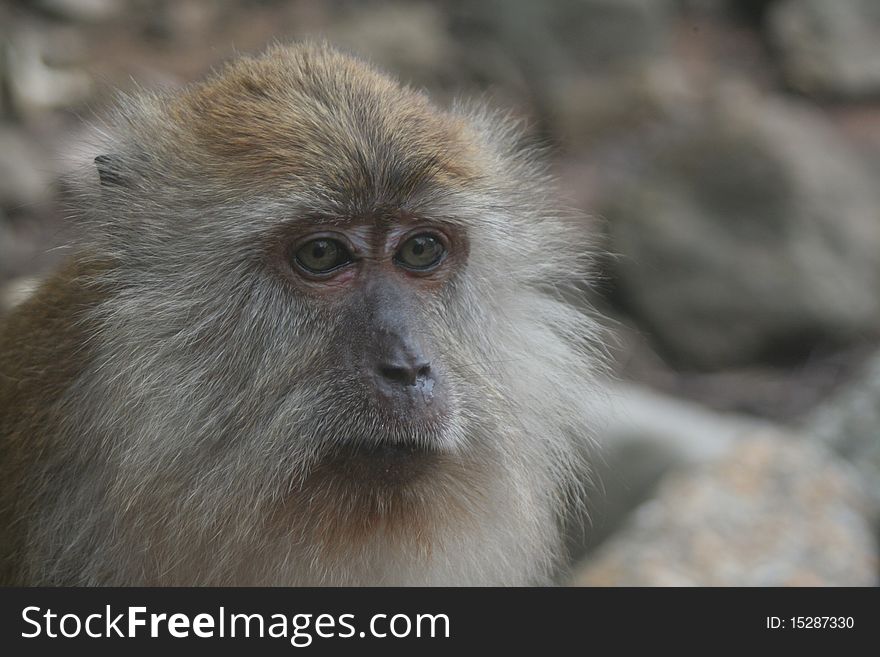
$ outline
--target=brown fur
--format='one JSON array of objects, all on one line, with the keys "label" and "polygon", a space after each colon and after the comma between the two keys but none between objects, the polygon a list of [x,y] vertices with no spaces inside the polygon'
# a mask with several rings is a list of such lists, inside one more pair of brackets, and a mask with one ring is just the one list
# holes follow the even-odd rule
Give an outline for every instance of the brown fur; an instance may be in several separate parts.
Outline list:
[{"label": "brown fur", "polygon": [[0,488],[0,524],[4,529],[0,534],[0,584],[23,583],[16,579],[24,535],[14,521],[28,516],[40,502],[25,477],[36,468],[46,468],[48,477],[52,470],[44,459],[47,454],[63,454],[69,446],[56,443],[64,420],[63,410],[50,403],[61,397],[70,381],[75,380],[89,358],[87,342],[88,328],[83,322],[87,311],[97,303],[99,291],[82,286],[82,282],[95,274],[95,267],[73,262],[47,281],[35,295],[21,304],[3,325],[0,334],[0,452],[3,482]]},{"label": "brown fur", "polygon": [[[169,108],[178,137],[186,144],[185,151],[203,156],[206,169],[216,157],[236,164],[215,172],[222,176],[232,176],[237,182],[272,189],[289,182],[326,186],[329,182],[349,191],[374,187],[382,173],[392,178],[395,191],[403,197],[428,176],[441,183],[464,181],[479,176],[478,153],[462,121],[438,114],[423,94],[401,87],[363,63],[335,51],[323,49],[305,50],[291,73],[287,50],[277,49],[258,59],[244,58],[177,98]],[[351,153],[367,155],[358,171],[347,170],[333,177],[333,165],[338,153],[323,148],[322,133],[326,128],[315,124],[318,116],[350,139]],[[398,145],[394,150],[378,151],[375,145]],[[358,113],[341,112],[339,108],[356,105]],[[288,85],[292,73],[301,83],[295,88]],[[292,105],[300,107],[296,113],[289,112]]]}]

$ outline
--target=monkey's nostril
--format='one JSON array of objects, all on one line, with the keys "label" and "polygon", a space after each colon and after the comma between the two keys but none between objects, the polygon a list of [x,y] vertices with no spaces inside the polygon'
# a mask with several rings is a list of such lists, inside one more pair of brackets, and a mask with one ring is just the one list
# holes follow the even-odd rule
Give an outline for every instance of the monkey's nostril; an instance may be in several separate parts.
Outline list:
[{"label": "monkey's nostril", "polygon": [[412,386],[416,385],[418,379],[426,378],[430,373],[430,366],[426,364],[418,364],[410,366],[406,365],[390,364],[385,364],[379,365],[378,370],[380,374],[384,379],[402,385]]}]

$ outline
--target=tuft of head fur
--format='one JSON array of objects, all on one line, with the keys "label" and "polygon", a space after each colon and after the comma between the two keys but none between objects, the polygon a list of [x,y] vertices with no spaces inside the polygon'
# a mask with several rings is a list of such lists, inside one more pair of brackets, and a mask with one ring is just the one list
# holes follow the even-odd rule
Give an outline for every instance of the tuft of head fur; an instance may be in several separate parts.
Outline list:
[{"label": "tuft of head fur", "polygon": [[[3,470],[0,519],[5,525],[0,576],[5,582],[82,585],[523,584],[548,583],[560,553],[560,519],[584,474],[584,447],[590,434],[597,331],[592,319],[563,301],[559,289],[586,276],[584,227],[560,208],[555,188],[534,151],[522,147],[519,125],[476,105],[440,109],[367,65],[321,44],[274,47],[260,57],[238,59],[207,80],[174,94],[123,99],[98,162],[104,183],[83,179],[79,206],[89,229],[72,263],[11,317],[0,333],[0,455]],[[468,235],[469,253],[465,270],[440,289],[418,320],[447,365],[452,411],[447,427],[423,430],[450,446],[417,481],[402,486],[391,480],[363,487],[345,470],[329,468],[320,459],[341,435],[369,435],[383,421],[350,392],[350,375],[326,354],[326,337],[358,328],[293,291],[272,263],[280,228],[307,217],[335,221],[400,211],[453,223]]]}]

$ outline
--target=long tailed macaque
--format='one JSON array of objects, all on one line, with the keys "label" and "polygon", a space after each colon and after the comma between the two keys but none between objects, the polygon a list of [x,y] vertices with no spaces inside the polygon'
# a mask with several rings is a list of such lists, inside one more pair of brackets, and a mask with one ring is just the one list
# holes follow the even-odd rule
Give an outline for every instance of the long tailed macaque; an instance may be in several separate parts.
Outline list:
[{"label": "long tailed macaque", "polygon": [[560,288],[585,277],[586,229],[565,211],[538,155],[524,144],[517,124],[475,105],[441,109],[362,62],[322,44],[273,48],[258,58],[242,58],[200,83],[170,94],[123,99],[97,156],[79,181],[77,238],[69,261],[6,318],[0,330],[0,583],[33,585],[512,585],[549,583],[560,553],[562,516],[583,475],[595,366],[594,321],[562,299]]}]

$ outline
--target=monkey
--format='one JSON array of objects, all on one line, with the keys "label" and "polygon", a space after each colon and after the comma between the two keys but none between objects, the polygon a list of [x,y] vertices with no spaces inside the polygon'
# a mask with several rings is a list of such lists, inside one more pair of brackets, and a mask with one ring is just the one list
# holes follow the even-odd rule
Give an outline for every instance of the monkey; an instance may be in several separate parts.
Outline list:
[{"label": "monkey", "polygon": [[589,276],[590,237],[561,199],[540,147],[529,144],[520,121],[479,101],[441,105],[357,57],[316,42],[281,45],[227,63],[203,80],[173,91],[124,93],[101,135],[94,161],[78,175],[69,259],[6,318],[0,330],[0,583],[7,585],[182,585],[329,586],[544,585],[553,583],[563,558],[562,527],[587,477],[601,344],[592,310],[567,301],[564,292]]}]

